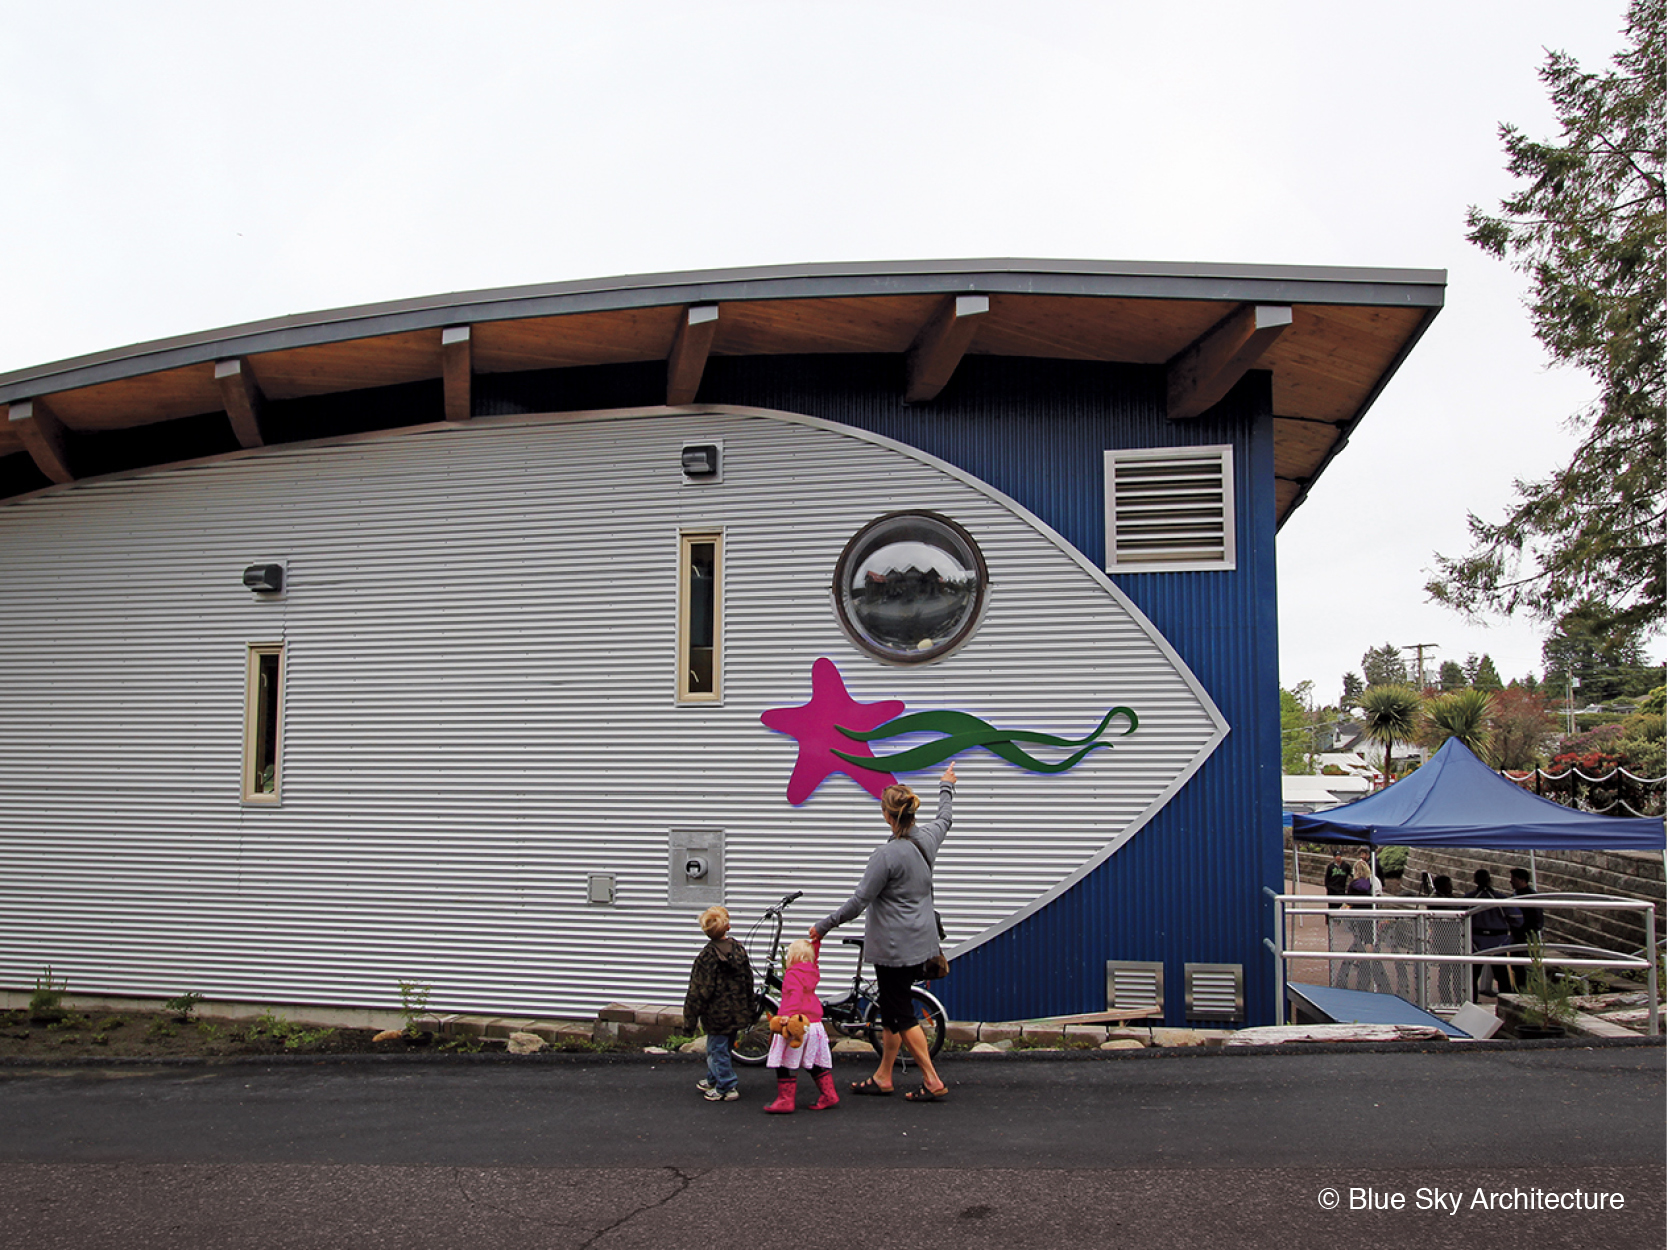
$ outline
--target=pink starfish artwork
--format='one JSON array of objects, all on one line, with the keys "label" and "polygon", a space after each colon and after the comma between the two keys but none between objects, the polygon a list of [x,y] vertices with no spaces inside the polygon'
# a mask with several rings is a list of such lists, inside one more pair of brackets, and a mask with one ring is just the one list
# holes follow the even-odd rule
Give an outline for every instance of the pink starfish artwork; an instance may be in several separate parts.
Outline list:
[{"label": "pink starfish artwork", "polygon": [[799,754],[787,788],[787,800],[795,806],[803,804],[829,775],[839,771],[851,777],[876,798],[895,781],[894,776],[847,762],[833,753],[836,748],[847,754],[873,758],[868,744],[854,741],[838,731],[840,725],[858,732],[876,728],[904,712],[905,702],[896,699],[864,704],[851,699],[837,666],[826,657],[817,658],[811,672],[812,698],[804,705],[766,710],[759,718],[766,727],[793,737],[799,742]]}]

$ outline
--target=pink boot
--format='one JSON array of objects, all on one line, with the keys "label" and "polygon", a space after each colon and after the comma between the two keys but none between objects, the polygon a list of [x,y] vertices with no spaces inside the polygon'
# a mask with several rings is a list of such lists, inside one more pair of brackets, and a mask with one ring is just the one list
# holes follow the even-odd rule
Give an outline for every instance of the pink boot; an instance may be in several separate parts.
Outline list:
[{"label": "pink boot", "polygon": [[778,1093],[776,1099],[764,1107],[764,1112],[782,1114],[795,1112],[796,1106],[796,1090],[797,1084],[795,1075],[778,1078]]},{"label": "pink boot", "polygon": [[840,1100],[835,1088],[831,1070],[816,1072],[815,1077],[816,1086],[819,1092],[819,1097],[808,1109],[815,1111],[829,1109],[837,1106]]}]

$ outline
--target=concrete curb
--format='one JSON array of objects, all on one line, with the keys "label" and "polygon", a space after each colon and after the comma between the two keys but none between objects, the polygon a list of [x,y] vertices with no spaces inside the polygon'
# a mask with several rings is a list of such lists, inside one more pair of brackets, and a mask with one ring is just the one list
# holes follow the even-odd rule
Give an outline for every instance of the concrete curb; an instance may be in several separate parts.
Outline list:
[{"label": "concrete curb", "polygon": [[[1234,1047],[1166,1047],[1105,1051],[1097,1049],[1023,1049],[984,1053],[958,1052],[938,1056],[938,1064],[1029,1062],[1111,1062],[1311,1055],[1427,1053],[1459,1056],[1481,1052],[1667,1048],[1667,1038],[1570,1038],[1524,1041],[1512,1039],[1468,1042],[1306,1043]],[[0,1072],[36,1070],[54,1071],[144,1068],[280,1067],[285,1068],[347,1067],[545,1064],[565,1066],[599,1064],[652,1067],[664,1063],[703,1065],[703,1056],[672,1053],[649,1054],[638,1050],[573,1053],[550,1051],[518,1056],[502,1052],[465,1053],[231,1056],[204,1058],[86,1058],[40,1059],[0,1058]]]}]

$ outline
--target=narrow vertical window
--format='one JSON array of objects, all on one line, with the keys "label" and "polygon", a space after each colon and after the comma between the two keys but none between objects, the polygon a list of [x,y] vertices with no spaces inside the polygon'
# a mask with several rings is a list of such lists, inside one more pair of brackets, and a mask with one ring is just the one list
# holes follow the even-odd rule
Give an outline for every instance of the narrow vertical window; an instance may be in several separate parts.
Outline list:
[{"label": "narrow vertical window", "polygon": [[258,644],[249,646],[248,655],[243,780],[243,799],[248,802],[277,803],[279,798],[281,752],[280,747],[283,676],[283,648],[281,644]]},{"label": "narrow vertical window", "polygon": [[680,540],[680,600],[678,646],[678,682],[677,697],[679,702],[715,702],[721,699],[721,609],[722,539],[718,533],[683,533]]}]

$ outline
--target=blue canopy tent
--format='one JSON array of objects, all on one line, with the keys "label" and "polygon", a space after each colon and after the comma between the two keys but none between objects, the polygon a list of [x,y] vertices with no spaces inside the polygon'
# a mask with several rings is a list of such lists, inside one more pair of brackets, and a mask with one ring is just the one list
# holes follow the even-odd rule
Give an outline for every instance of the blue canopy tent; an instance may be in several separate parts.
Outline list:
[{"label": "blue canopy tent", "polygon": [[1662,817],[1613,817],[1575,810],[1535,795],[1493,771],[1456,739],[1449,739],[1430,761],[1405,778],[1372,795],[1327,811],[1292,816],[1293,839],[1310,842],[1525,850],[1571,849],[1667,851],[1667,826]]},{"label": "blue canopy tent", "polygon": [[[1456,739],[1449,739],[1423,767],[1379,792],[1334,809],[1292,817],[1292,837],[1298,841],[1376,846],[1392,845],[1528,851],[1531,862],[1535,850],[1633,850],[1661,852],[1667,865],[1667,822],[1661,817],[1611,817],[1572,809],[1535,795],[1496,773]],[[1323,987],[1299,987],[1312,1000],[1328,1003],[1340,993]],[[1364,1020],[1354,999],[1322,1010],[1343,1009]],[[1355,999],[1391,997],[1356,992]]]}]

